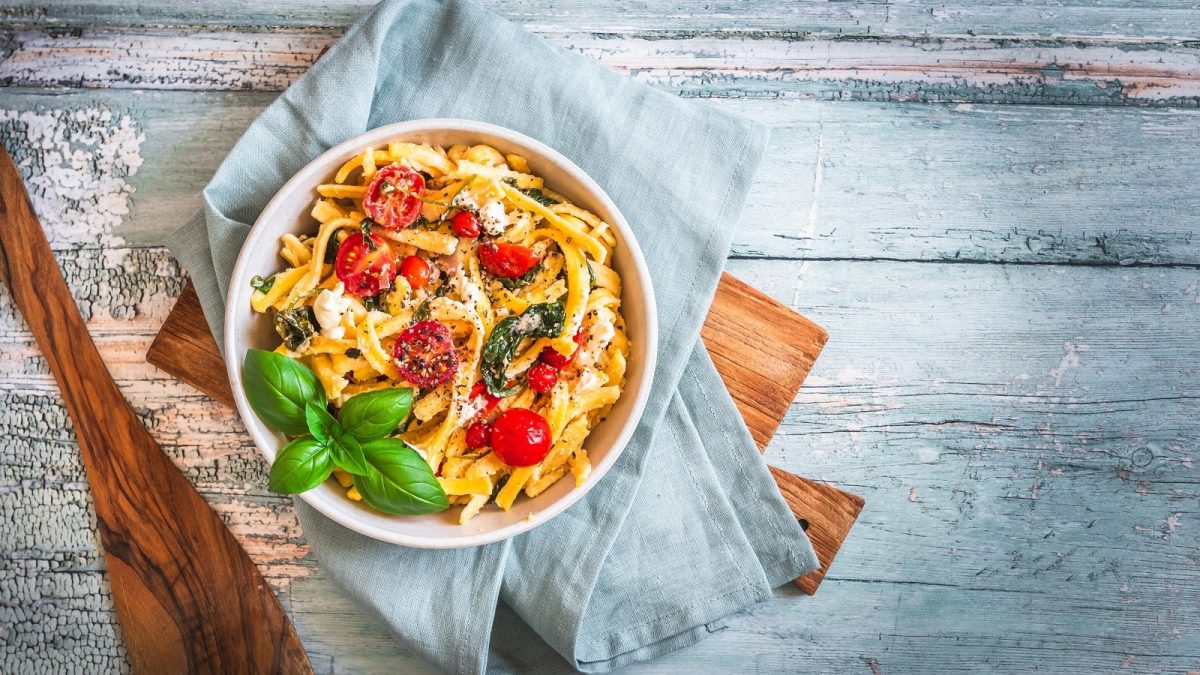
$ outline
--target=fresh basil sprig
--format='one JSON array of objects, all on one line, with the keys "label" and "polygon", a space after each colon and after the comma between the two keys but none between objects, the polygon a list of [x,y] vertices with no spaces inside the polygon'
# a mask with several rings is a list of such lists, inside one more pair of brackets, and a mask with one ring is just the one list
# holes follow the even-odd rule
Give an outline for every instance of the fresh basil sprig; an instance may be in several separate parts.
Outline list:
[{"label": "fresh basil sprig", "polygon": [[433,475],[424,459],[404,441],[394,438],[382,438],[363,444],[362,448],[367,460],[375,470],[354,483],[366,502],[373,507],[383,512],[407,515],[415,515],[438,512],[448,508],[449,502],[440,484]]},{"label": "fresh basil sprig", "polygon": [[356,477],[354,482],[367,503],[385,513],[409,515],[437,512],[449,507],[448,499],[428,464],[412,447],[397,438],[388,438],[411,413],[413,394],[411,389],[389,389],[352,396],[341,409],[339,419],[328,413],[326,393],[314,373],[302,364],[279,353],[253,349],[247,353],[243,369],[244,388],[252,408],[267,425],[290,436],[298,436],[279,451],[271,468],[269,487],[273,491],[291,495],[313,489],[327,479],[336,465]]},{"label": "fresh basil sprig", "polygon": [[325,392],[316,375],[303,365],[279,353],[255,349],[247,351],[243,367],[243,380],[246,396],[252,408],[267,425],[289,436],[299,436],[308,433],[305,411],[308,402],[324,408],[327,403]]}]

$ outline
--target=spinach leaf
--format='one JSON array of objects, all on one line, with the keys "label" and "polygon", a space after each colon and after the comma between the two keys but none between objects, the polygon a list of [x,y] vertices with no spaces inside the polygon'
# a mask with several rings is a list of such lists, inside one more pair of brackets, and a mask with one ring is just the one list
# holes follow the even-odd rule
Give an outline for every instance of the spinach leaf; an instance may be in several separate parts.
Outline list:
[{"label": "spinach leaf", "polygon": [[284,310],[276,313],[273,319],[274,326],[286,346],[292,350],[297,350],[316,333],[316,318],[311,308],[307,306]]},{"label": "spinach leaf", "polygon": [[374,241],[370,236],[372,228],[378,225],[375,221],[367,217],[360,220],[359,227],[363,240],[368,251],[375,251],[377,247]]},{"label": "spinach leaf", "polygon": [[334,466],[330,452],[325,444],[311,437],[304,437],[293,440],[279,451],[270,469],[269,488],[274,492],[285,494],[297,494],[313,489],[329,477]]},{"label": "spinach leaf", "polygon": [[361,448],[372,470],[356,475],[355,486],[369,505],[382,512],[403,515],[418,515],[443,511],[449,507],[449,502],[443,489],[425,460],[403,440],[392,438],[383,438],[364,443]]},{"label": "spinach leaf", "polygon": [[305,417],[308,430],[318,441],[325,442],[337,435],[339,423],[328,411],[325,405],[319,405],[309,402],[305,408]]},{"label": "spinach leaf", "polygon": [[341,243],[335,235],[328,240],[327,247],[322,261],[326,264],[333,264],[336,260],[337,254],[339,250]]},{"label": "spinach leaf", "polygon": [[341,409],[338,418],[343,433],[348,434],[361,441],[368,441],[380,438],[396,430],[397,426],[410,414],[413,398],[413,392],[411,388],[388,389],[356,395],[350,398]]},{"label": "spinach leaf", "polygon": [[542,268],[542,262],[540,261],[523,275],[517,278],[495,277],[496,280],[505,288],[511,291],[525,286],[532,282]]},{"label": "spinach leaf", "polygon": [[544,206],[547,206],[558,203],[544,194],[542,190],[538,188],[517,188],[524,194]]},{"label": "spinach leaf", "polygon": [[376,295],[361,298],[365,308],[369,311],[384,311],[384,303],[383,299],[387,291],[384,291]]},{"label": "spinach leaf", "polygon": [[249,349],[246,355],[243,367],[243,385],[249,403],[259,417],[269,426],[290,436],[300,436],[308,433],[305,412],[306,405],[310,403],[321,406],[325,406],[327,401],[324,390],[314,373],[302,364],[279,353],[255,349]]},{"label": "spinach leaf", "polygon": [[275,275],[264,278],[256,274],[251,280],[250,283],[253,289],[265,294],[269,292],[273,286],[276,280]]},{"label": "spinach leaf", "polygon": [[519,316],[507,317],[496,324],[483,347],[481,369],[484,381],[490,393],[501,398],[518,392],[519,386],[507,387],[505,372],[514,355],[518,345],[523,338],[555,337],[562,332],[565,316],[564,304],[559,301],[531,305]]}]

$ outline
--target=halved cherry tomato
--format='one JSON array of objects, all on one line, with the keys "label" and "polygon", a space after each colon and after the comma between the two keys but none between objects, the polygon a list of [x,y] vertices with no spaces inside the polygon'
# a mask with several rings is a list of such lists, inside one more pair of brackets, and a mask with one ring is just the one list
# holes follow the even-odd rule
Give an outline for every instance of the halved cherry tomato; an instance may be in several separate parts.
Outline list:
[{"label": "halved cherry tomato", "polygon": [[540,262],[540,258],[529,248],[524,246],[504,243],[487,242],[479,244],[477,251],[480,262],[486,270],[494,276],[508,278],[520,278]]},{"label": "halved cherry tomato", "polygon": [[449,381],[454,375],[459,363],[449,329],[437,320],[426,320],[411,325],[398,335],[393,349],[396,366],[405,379],[423,389],[435,387]]},{"label": "halved cherry tomato", "polygon": [[365,237],[360,231],[348,236],[339,246],[335,262],[335,272],[339,280],[343,282],[347,291],[361,297],[374,296],[390,286],[395,278],[396,270],[394,255],[385,240],[372,234]]},{"label": "halved cherry tomato", "polygon": [[490,444],[491,428],[486,422],[476,422],[466,429],[465,441],[468,448],[476,449],[488,446]]},{"label": "halved cherry tomato", "polygon": [[558,380],[558,372],[556,368],[544,363],[539,363],[530,368],[527,374],[527,379],[530,389],[539,393],[545,393],[551,391],[554,387]]},{"label": "halved cherry tomato", "polygon": [[368,216],[385,228],[396,230],[402,229],[412,224],[421,212],[422,204],[420,197],[425,194],[425,181],[421,175],[409,167],[393,164],[379,170],[368,185],[363,201],[363,206]]},{"label": "halved cherry tomato", "polygon": [[431,270],[430,266],[424,258],[416,255],[410,255],[403,260],[400,267],[400,273],[407,281],[410,287],[415,290],[423,287],[429,282]]},{"label": "halved cherry tomato", "polygon": [[492,425],[491,438],[491,446],[493,451],[502,461],[511,466],[532,466],[543,460],[551,448],[551,433],[549,425],[545,418],[533,411],[525,408],[510,408],[500,414]]},{"label": "halved cherry tomato", "polygon": [[538,358],[543,362],[557,369],[561,369],[573,363],[577,357],[581,346],[585,340],[585,334],[581,331],[576,333],[573,339],[576,345],[575,350],[568,356],[560,353],[552,347],[544,347]]},{"label": "halved cherry tomato", "polygon": [[481,226],[478,217],[474,214],[468,211],[460,211],[454,215],[451,221],[451,225],[452,229],[457,236],[467,238],[475,238],[479,236],[481,231]]}]

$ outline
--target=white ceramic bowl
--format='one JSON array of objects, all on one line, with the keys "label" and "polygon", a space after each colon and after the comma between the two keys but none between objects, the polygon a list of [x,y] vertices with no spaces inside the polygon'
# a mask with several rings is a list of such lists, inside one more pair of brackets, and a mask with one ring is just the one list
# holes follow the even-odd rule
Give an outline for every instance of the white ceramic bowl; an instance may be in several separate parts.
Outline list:
[{"label": "white ceramic bowl", "polygon": [[517,153],[527,158],[533,173],[544,178],[547,186],[611,224],[619,239],[612,264],[623,280],[622,309],[631,343],[625,391],[605,420],[592,431],[585,444],[594,467],[586,483],[576,489],[569,475],[535,498],[519,497],[508,512],[489,506],[465,525],[456,524],[460,507],[427,516],[390,516],[348,499],[334,480],[299,496],[327,517],[355,531],[383,541],[422,548],[452,548],[474,546],[502,540],[532,529],[572,505],[604,476],[631,437],[648,397],[656,359],[657,323],[651,280],[643,256],[624,217],[600,187],[573,163],[546,145],[508,129],[473,121],[450,119],[429,119],[394,124],[364,133],[323,153],[290,179],[263,210],[239,254],[227,298],[224,347],[228,372],[239,413],[258,448],[270,463],[287,439],[264,425],[251,408],[244,394],[241,373],[245,352],[250,348],[273,349],[279,341],[268,316],[253,313],[250,307],[251,277],[276,272],[283,264],[278,255],[278,238],[285,233],[312,233],[317,225],[310,215],[317,184],[331,181],[338,167],[368,146],[379,147],[393,140],[448,146],[486,143],[505,153]]}]

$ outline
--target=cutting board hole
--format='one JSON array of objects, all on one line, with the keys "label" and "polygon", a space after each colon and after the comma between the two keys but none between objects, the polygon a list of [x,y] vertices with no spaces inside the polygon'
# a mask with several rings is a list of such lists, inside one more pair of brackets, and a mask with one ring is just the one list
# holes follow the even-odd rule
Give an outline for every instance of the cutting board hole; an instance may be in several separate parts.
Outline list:
[{"label": "cutting board hole", "polygon": [[807,519],[798,517],[797,520],[803,530],[806,531],[809,529],[809,523]]}]

